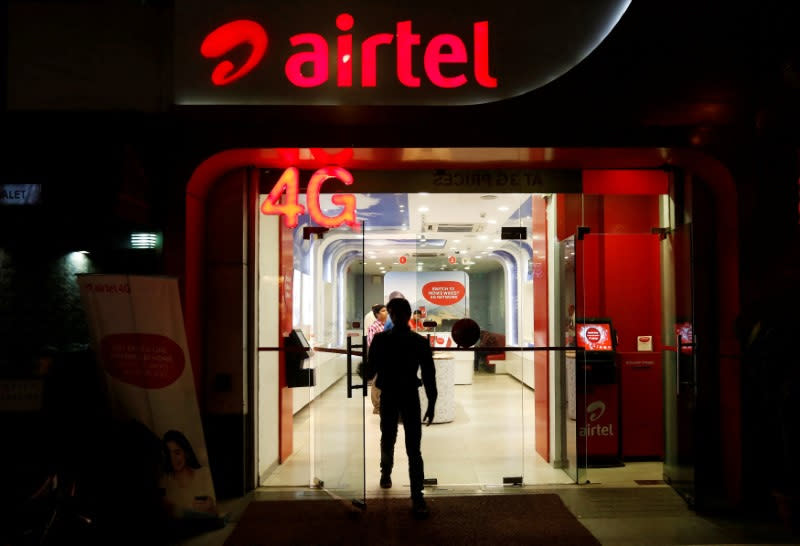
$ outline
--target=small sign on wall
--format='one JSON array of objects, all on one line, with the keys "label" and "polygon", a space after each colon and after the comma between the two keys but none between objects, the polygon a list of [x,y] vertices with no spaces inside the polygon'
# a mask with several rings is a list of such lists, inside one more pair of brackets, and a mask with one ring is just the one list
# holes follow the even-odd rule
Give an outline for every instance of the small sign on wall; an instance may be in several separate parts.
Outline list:
[{"label": "small sign on wall", "polygon": [[652,336],[637,336],[637,350],[640,351],[648,351],[648,352],[653,350],[652,345]]},{"label": "small sign on wall", "polygon": [[0,205],[34,205],[39,204],[41,197],[41,184],[0,184]]}]

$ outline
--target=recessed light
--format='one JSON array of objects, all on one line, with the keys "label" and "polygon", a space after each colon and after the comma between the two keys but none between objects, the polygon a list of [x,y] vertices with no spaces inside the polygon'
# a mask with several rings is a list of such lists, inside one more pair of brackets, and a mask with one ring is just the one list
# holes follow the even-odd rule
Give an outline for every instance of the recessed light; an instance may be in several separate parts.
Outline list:
[{"label": "recessed light", "polygon": [[497,220],[488,220],[488,223],[491,224],[497,224]]},{"label": "recessed light", "polygon": [[509,209],[509,207],[505,206],[501,206],[497,208],[499,209],[497,210],[502,211],[508,211]]},{"label": "recessed light", "polygon": [[419,207],[418,210],[420,212],[425,212],[429,211],[429,208],[425,206],[421,206],[423,207]]},{"label": "recessed light", "polygon": [[456,244],[461,242],[461,240],[453,240],[453,243],[457,243]]}]

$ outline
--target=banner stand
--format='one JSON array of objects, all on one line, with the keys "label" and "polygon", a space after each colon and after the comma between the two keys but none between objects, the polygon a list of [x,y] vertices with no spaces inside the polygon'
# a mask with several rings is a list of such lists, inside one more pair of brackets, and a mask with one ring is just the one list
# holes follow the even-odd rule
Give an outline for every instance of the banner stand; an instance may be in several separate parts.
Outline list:
[{"label": "banner stand", "polygon": [[77,276],[95,354],[106,384],[113,417],[121,422],[132,421],[143,424],[160,443],[160,487],[164,507],[172,522],[182,529],[202,531],[223,527],[226,522],[219,515],[188,350],[177,280],[171,277],[94,274],[82,274]]}]

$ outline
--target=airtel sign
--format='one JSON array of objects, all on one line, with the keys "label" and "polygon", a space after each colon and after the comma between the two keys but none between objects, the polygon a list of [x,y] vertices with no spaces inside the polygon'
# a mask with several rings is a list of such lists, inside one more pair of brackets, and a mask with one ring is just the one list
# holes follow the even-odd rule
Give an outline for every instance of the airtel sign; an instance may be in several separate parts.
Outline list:
[{"label": "airtel sign", "polygon": [[[211,73],[211,82],[218,86],[228,85],[241,78],[257,67],[266,52],[269,41],[267,31],[259,23],[248,20],[235,20],[217,28],[207,35],[199,49],[205,58],[216,59],[222,57],[238,46],[249,44],[252,52],[239,68],[228,60],[222,60]],[[421,44],[421,35],[413,32],[412,21],[397,22],[395,33],[379,33],[369,36],[360,45],[361,56],[360,83],[361,87],[377,87],[378,48],[395,45],[397,78],[405,87],[420,87],[422,81],[414,72],[412,65],[412,49]],[[297,48],[307,45],[311,50],[294,52],[285,63],[284,70],[287,79],[294,85],[301,88],[318,87],[328,82],[330,70],[329,45],[325,37],[319,34],[304,32],[290,37],[289,41],[292,47]],[[469,61],[466,46],[460,37],[452,34],[440,34],[433,37],[424,48],[424,72],[430,82],[441,88],[461,87],[469,81],[462,69],[452,76],[443,75],[442,68],[444,64],[461,65]],[[480,21],[473,24],[474,64],[474,79],[482,87],[497,87],[497,80],[489,74],[489,21]],[[336,38],[336,86],[341,87],[353,87],[353,35],[344,33]],[[336,27],[343,32],[353,29],[354,19],[349,13],[342,13],[336,17]]]},{"label": "airtel sign", "polygon": [[631,0],[539,0],[492,2],[472,0],[407,0],[401,3],[351,1],[344,6],[328,0],[305,0],[301,3],[230,0],[226,2],[175,0],[175,103],[183,105],[414,105],[452,105],[491,102],[527,93],[559,77],[585,58],[609,34],[627,8]]}]

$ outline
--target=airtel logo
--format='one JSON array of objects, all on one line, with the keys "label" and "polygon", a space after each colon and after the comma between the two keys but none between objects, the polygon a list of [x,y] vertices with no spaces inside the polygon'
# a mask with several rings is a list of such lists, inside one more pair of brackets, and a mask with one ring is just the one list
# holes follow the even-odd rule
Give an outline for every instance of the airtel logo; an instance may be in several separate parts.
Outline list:
[{"label": "airtel logo", "polygon": [[[361,65],[356,68],[352,30],[355,24],[354,16],[342,12],[335,19],[336,28],[343,33],[336,37],[335,66],[330,67],[329,42],[320,34],[305,31],[291,36],[288,41],[294,50],[284,65],[284,74],[291,84],[300,88],[314,88],[328,83],[334,71],[337,88],[358,87],[373,88],[378,85],[378,52],[393,48],[396,65],[395,72],[398,83],[407,88],[419,88],[422,84],[422,74],[435,87],[450,89],[462,87],[472,80],[482,88],[498,88],[498,79],[493,76],[489,65],[490,49],[490,26],[487,20],[473,22],[471,52],[463,39],[454,34],[444,33],[435,35],[425,44],[422,69],[413,65],[414,49],[423,45],[421,35],[414,32],[412,20],[396,22],[394,32],[382,32],[367,36],[357,47]],[[219,26],[204,38],[200,47],[200,54],[207,59],[221,59],[211,72],[210,80],[216,86],[227,86],[251,73],[262,61],[267,53],[269,38],[267,31],[261,24],[251,20],[239,19]],[[245,61],[238,67],[224,57],[234,49],[245,44],[251,49]],[[354,85],[354,74],[358,83]]]},{"label": "airtel logo", "polygon": [[586,411],[591,422],[595,422],[602,417],[606,410],[606,406],[601,400],[596,400],[587,406]]}]

